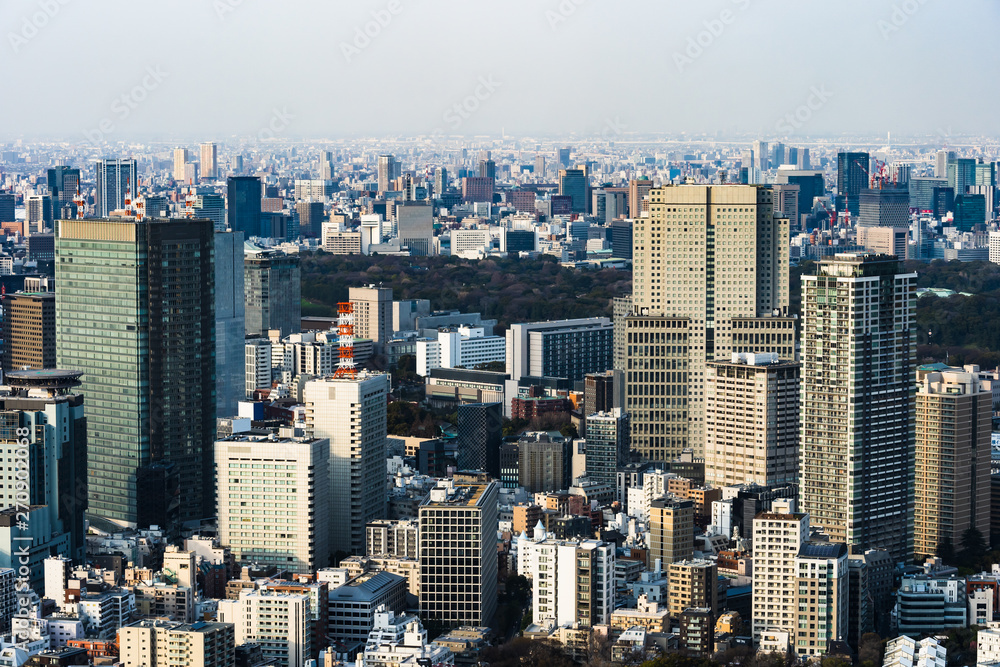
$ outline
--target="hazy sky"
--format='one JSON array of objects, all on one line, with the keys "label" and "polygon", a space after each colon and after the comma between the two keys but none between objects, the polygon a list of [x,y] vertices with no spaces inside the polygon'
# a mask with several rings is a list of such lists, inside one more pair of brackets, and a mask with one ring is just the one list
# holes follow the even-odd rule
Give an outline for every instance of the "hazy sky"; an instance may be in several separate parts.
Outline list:
[{"label": "hazy sky", "polygon": [[155,135],[223,140],[235,134],[251,135],[270,125],[289,137],[383,136],[393,134],[537,134],[644,132],[754,132],[766,139],[809,134],[998,134],[995,39],[1000,23],[1000,2],[979,0],[498,0],[3,0],[0,9],[3,94],[0,98],[0,137],[83,136],[133,137]]}]

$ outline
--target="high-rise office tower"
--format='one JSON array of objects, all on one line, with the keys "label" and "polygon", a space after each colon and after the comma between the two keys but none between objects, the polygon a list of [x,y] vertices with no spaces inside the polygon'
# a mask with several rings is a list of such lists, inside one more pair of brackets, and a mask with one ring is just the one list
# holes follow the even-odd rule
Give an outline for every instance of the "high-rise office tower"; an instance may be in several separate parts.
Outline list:
[{"label": "high-rise office tower", "polygon": [[303,394],[306,410],[307,433],[312,437],[330,439],[330,485],[331,489],[330,526],[330,550],[364,556],[366,541],[365,525],[372,521],[386,518],[387,478],[385,466],[387,425],[386,406],[389,389],[389,375],[372,374],[362,371],[355,377],[317,379],[306,383]]},{"label": "high-rise office tower", "polygon": [[939,554],[939,547],[950,544],[954,549],[960,548],[964,532],[973,527],[988,539],[990,533],[990,440],[992,405],[991,381],[979,380],[977,367],[955,368],[934,364],[916,369],[915,461],[913,527],[914,539],[913,553],[917,556],[933,556]]},{"label": "high-rise office tower", "polygon": [[[330,442],[327,438],[295,437],[293,428],[278,436],[236,434],[215,443],[214,465],[217,482],[217,506],[218,534],[221,544],[229,548],[237,561],[246,561],[306,575],[327,565],[331,554],[330,543]],[[280,495],[281,504],[266,503],[254,511],[242,498],[256,491],[255,487],[265,486],[273,493]],[[259,462],[266,459],[268,468],[261,468]],[[275,473],[281,478],[275,487]]]},{"label": "high-rise office tower", "polygon": [[53,202],[51,196],[47,194],[33,194],[25,196],[25,229],[28,234],[41,233],[45,232],[46,228],[51,228],[53,220]]},{"label": "high-rise office tower", "polygon": [[913,469],[913,384],[915,356],[916,273],[902,274],[895,256],[840,254],[820,262],[817,275],[802,276],[802,376],[800,448],[800,504],[815,525],[825,529],[832,541],[885,550],[898,560],[910,557],[912,549]]},{"label": "high-rise office tower", "polygon": [[444,192],[445,192],[448,186],[448,173],[446,168],[442,167],[435,168],[434,177],[434,183],[433,187],[434,191],[434,196],[439,199]]},{"label": "high-rise office tower", "polygon": [[398,166],[393,155],[379,155],[377,164],[378,192],[382,193],[391,190],[391,181],[397,177],[397,172]]},{"label": "high-rise office tower", "polygon": [[221,417],[233,416],[237,413],[238,402],[244,398],[245,369],[245,284],[244,240],[241,232],[215,232],[215,282],[216,382],[216,395],[217,415]]},{"label": "high-rise office tower", "polygon": [[349,287],[349,301],[352,303],[355,335],[360,338],[370,339],[378,350],[385,345],[391,337],[393,332],[393,297],[392,288],[370,285],[365,287]]},{"label": "high-rise office tower", "polygon": [[534,163],[534,176],[538,179],[544,179],[546,170],[546,159],[544,155],[536,155]]},{"label": "high-rise office tower", "polygon": [[565,147],[557,149],[557,157],[559,165],[564,169],[570,166],[571,155],[572,147]]},{"label": "high-rise office tower", "polygon": [[324,204],[320,201],[300,201],[295,204],[295,210],[299,217],[300,232],[305,236],[316,237],[320,237],[322,233],[322,225],[324,218]]},{"label": "high-rise office tower", "polygon": [[563,438],[554,438],[545,433],[537,433],[524,436],[518,441],[518,483],[530,493],[548,492],[566,488],[567,484],[570,453]]},{"label": "high-rise office tower", "polygon": [[505,353],[506,371],[515,382],[525,376],[536,377],[561,377],[580,382],[588,373],[603,372],[613,366],[614,325],[605,317],[566,320],[511,324],[505,335]]},{"label": "high-rise office tower", "polygon": [[949,158],[947,165],[947,170],[946,175],[948,187],[952,188],[956,197],[965,194],[969,186],[975,185],[976,181],[976,160],[972,158]]},{"label": "high-rise office tower", "polygon": [[173,150],[173,172],[174,180],[187,185],[187,165],[189,161],[189,154],[187,148],[178,147]]},{"label": "high-rise office tower", "polygon": [[671,460],[690,447],[700,456],[704,450],[704,382],[706,361],[730,359],[733,352],[773,352],[785,359],[795,358],[795,321],[788,316],[788,221],[773,211],[772,191],[765,187],[737,185],[685,185],[651,189],[648,215],[633,220],[633,289],[631,314],[625,319],[626,409],[631,419],[632,447],[649,460]]},{"label": "high-rise office tower", "polygon": [[576,169],[562,169],[559,173],[559,195],[571,197],[571,209],[572,213],[585,214],[588,210],[588,181],[586,169],[578,168]]},{"label": "high-rise office tower", "polygon": [[217,620],[221,623],[233,624],[235,645],[259,644],[264,660],[273,664],[289,667],[304,667],[313,654],[312,639],[312,618],[309,592],[293,593],[264,588],[242,590],[237,600],[219,600]]},{"label": "high-rise office tower", "polygon": [[782,165],[789,165],[796,166],[798,163],[798,159],[799,149],[796,147],[790,147],[790,146],[785,149],[785,153],[783,157]]},{"label": "high-rise office tower", "polygon": [[133,159],[106,159],[97,161],[95,165],[97,190],[95,201],[95,213],[97,217],[107,217],[112,211],[124,208],[124,204],[126,192],[130,190],[134,199],[137,193],[137,161]]},{"label": "high-rise office tower", "polygon": [[494,179],[475,177],[463,177],[461,181],[463,201],[473,203],[492,203],[495,183]]},{"label": "high-rise office tower", "polygon": [[3,305],[4,310],[3,331],[4,350],[3,359],[3,371],[27,369],[50,369],[56,367],[55,293],[18,292],[6,295]]},{"label": "high-rise office tower", "polygon": [[244,313],[246,334],[267,337],[269,330],[280,330],[282,337],[301,331],[301,274],[299,258],[294,255],[245,245],[244,264],[244,278],[245,300]]},{"label": "high-rise office tower", "polygon": [[705,387],[706,406],[705,482],[719,487],[750,484],[774,487],[798,483],[800,364],[781,360],[774,353],[752,354],[734,354],[731,361],[707,362]]},{"label": "high-rise office tower", "polygon": [[796,164],[796,168],[800,170],[811,170],[810,153],[808,148],[799,148],[798,157]]},{"label": "high-rise office tower", "polygon": [[479,172],[478,174],[480,177],[496,179],[496,163],[490,159],[479,162]]},{"label": "high-rise office tower", "polygon": [[859,195],[859,217],[857,221],[857,227],[889,227],[908,230],[910,226],[909,201],[909,189],[904,187],[884,187],[872,189],[864,188]]},{"label": "high-rise office tower", "polygon": [[694,503],[690,500],[684,500],[671,496],[656,498],[649,505],[649,548],[647,565],[651,570],[658,560],[663,566],[692,558],[694,546]]},{"label": "high-rise office tower", "polygon": [[0,222],[13,222],[16,220],[15,213],[15,206],[16,196],[12,193],[0,192]]},{"label": "high-rise office tower", "polygon": [[642,178],[630,181],[629,185],[628,206],[628,215],[632,218],[639,218],[643,210],[648,210],[648,203],[644,201],[652,188],[653,182],[648,179]]},{"label": "high-rise office tower", "polygon": [[997,182],[996,175],[997,162],[978,162],[975,166],[975,176],[973,185],[978,186],[996,186]]},{"label": "high-rise office tower", "polygon": [[57,166],[47,170],[47,182],[50,193],[53,199],[54,218],[62,218],[65,206],[73,206],[73,200],[80,188],[80,169],[65,166]]},{"label": "high-rise office tower", "polygon": [[497,502],[500,485],[496,482],[463,484],[447,481],[439,483],[419,507],[420,537],[420,614],[422,618],[435,619],[447,627],[462,625],[490,626],[497,607],[497,575],[496,534],[498,522]]},{"label": "high-rise office tower", "polygon": [[172,521],[204,518],[214,514],[214,484],[211,466],[215,427],[215,306],[214,232],[211,221],[194,219],[117,219],[61,220],[56,241],[56,280],[60,290],[56,308],[57,360],[59,367],[83,371],[83,393],[87,398],[91,515],[124,526],[170,525]]},{"label": "high-rise office tower", "polygon": [[870,155],[865,152],[842,152],[838,155],[837,198],[837,211],[849,211],[852,216],[857,216],[859,212],[859,198],[861,191],[869,187],[870,177]]},{"label": "high-rise office tower", "polygon": [[499,452],[502,442],[503,402],[458,405],[457,412],[458,449],[457,465],[459,470],[474,470],[487,472],[493,478],[500,478]]},{"label": "high-rise office tower", "polygon": [[[194,217],[212,219],[216,232],[225,232],[227,228],[225,200],[223,196],[214,194],[202,194],[196,196],[193,203],[194,213]],[[147,211],[149,211],[150,203],[151,198],[147,197],[146,200]],[[158,217],[152,214],[151,217]]]},{"label": "high-rise office tower", "polygon": [[947,165],[949,161],[954,160],[957,156],[955,151],[940,150],[936,152],[936,157],[934,173],[934,178],[947,178]]},{"label": "high-rise office tower", "polygon": [[784,164],[785,164],[785,145],[781,142],[775,142],[769,146],[770,162],[770,167],[777,168]]},{"label": "high-rise office tower", "polygon": [[629,434],[628,415],[620,408],[612,408],[606,411],[597,412],[586,415],[586,474],[593,480],[615,487],[617,479],[617,468],[626,462],[629,454]]},{"label": "high-rise office tower", "polygon": [[217,175],[217,145],[213,142],[200,143],[200,174],[202,178],[215,178]]},{"label": "high-rise office tower", "polygon": [[774,210],[789,219],[790,226],[790,230],[796,230],[801,228],[799,212],[799,206],[800,186],[796,184],[786,183],[776,183],[771,186],[774,193],[773,201]]},{"label": "high-rise office tower", "polygon": [[599,412],[608,412],[617,407],[623,407],[623,402],[616,400],[616,376],[612,370],[598,373],[589,373],[584,376],[584,386],[583,413],[584,417]]},{"label": "high-rise office tower", "polygon": [[230,231],[242,231],[246,238],[261,235],[261,213],[262,193],[261,182],[258,177],[228,177],[227,182],[227,221]]},{"label": "high-rise office tower", "polygon": [[23,465],[24,439],[28,440],[28,479],[0,486],[0,500],[4,507],[27,506],[40,506],[47,515],[51,532],[69,534],[69,555],[80,563],[86,558],[84,515],[87,505],[88,476],[87,419],[84,413],[84,396],[78,391],[80,372],[64,370],[5,372],[4,379],[10,390],[0,395],[0,462],[14,478],[15,468]]},{"label": "high-rise office tower", "polygon": [[753,166],[763,172],[768,170],[770,167],[770,153],[768,145],[768,142],[758,140],[753,142],[752,147],[754,162]]},{"label": "high-rise office tower", "polygon": [[412,255],[425,256],[435,254],[433,230],[433,205],[428,201],[408,202],[396,207],[396,212],[398,235],[401,244],[409,248]]}]

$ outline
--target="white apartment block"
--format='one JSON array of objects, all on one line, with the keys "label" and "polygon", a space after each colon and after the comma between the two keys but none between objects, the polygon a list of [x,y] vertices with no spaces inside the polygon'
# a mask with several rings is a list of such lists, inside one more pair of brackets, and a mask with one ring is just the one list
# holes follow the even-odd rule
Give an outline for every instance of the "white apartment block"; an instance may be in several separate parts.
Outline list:
[{"label": "white apartment block", "polygon": [[889,641],[886,645],[883,663],[883,667],[946,667],[946,649],[937,641],[930,637],[918,641],[906,636],[901,636]]},{"label": "white apartment block", "polygon": [[987,664],[1000,662],[1000,622],[989,621],[983,624],[985,627],[979,630],[977,636],[977,665],[983,666]]},{"label": "white apartment block", "polygon": [[1000,264],[1000,231],[990,231],[988,238],[988,257],[990,262]]},{"label": "white apartment block", "polygon": [[518,573],[532,580],[533,618],[537,624],[544,619],[552,619],[557,626],[578,624],[583,627],[609,623],[615,604],[614,574],[615,546],[596,540],[565,541],[545,538],[540,540],[518,539]]},{"label": "white apartment block", "polygon": [[245,343],[245,394],[249,397],[258,389],[270,389],[272,382],[272,346],[269,341],[262,339]]},{"label": "white apartment block", "polygon": [[221,544],[229,546],[236,560],[257,562],[300,573],[310,573],[326,564],[330,554],[330,525],[326,518],[331,494],[328,465],[330,442],[327,438],[296,437],[290,429],[281,436],[235,435],[215,443],[218,533]]},{"label": "white apartment block", "polygon": [[427,376],[430,370],[438,368],[473,368],[477,365],[496,361],[501,362],[505,361],[506,347],[505,338],[498,336],[486,336],[483,327],[458,327],[454,329],[439,330],[437,340],[429,339],[416,340],[417,349],[416,372],[422,376]]},{"label": "white apartment block", "polygon": [[809,515],[773,512],[760,514],[753,520],[753,552],[754,556],[752,588],[752,630],[755,644],[760,644],[762,632],[776,633],[788,633],[789,638],[795,635],[797,623],[797,559],[801,545],[809,536]]},{"label": "white apartment block", "polygon": [[385,517],[388,482],[385,465],[387,428],[386,415],[390,376],[362,371],[355,377],[317,379],[307,382],[303,392],[307,433],[312,437],[329,439],[330,508],[328,513],[318,514],[318,520],[325,521],[330,529],[330,551],[361,555],[366,551],[366,523]]},{"label": "white apartment block", "polygon": [[367,524],[366,529],[366,552],[369,556],[382,555],[408,559],[417,559],[419,555],[419,522],[415,520],[378,520]]},{"label": "white apartment block", "polygon": [[278,664],[290,667],[304,667],[311,654],[311,623],[309,595],[280,592],[268,590],[246,590],[242,591],[238,600],[220,600],[218,604],[218,622],[234,624],[236,645],[255,642],[261,645],[264,657],[276,660]]}]

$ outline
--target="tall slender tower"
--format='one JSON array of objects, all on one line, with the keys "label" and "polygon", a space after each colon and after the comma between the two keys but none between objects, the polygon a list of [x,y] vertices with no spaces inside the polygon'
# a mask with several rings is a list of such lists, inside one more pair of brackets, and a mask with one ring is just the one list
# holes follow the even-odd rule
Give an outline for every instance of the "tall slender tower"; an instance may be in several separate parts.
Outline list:
[{"label": "tall slender tower", "polygon": [[633,289],[631,313],[625,320],[626,409],[630,416],[632,447],[651,460],[670,460],[690,446],[699,455],[704,451],[705,431],[704,417],[706,361],[731,359],[732,352],[774,352],[784,359],[794,359],[794,320],[788,316],[788,219],[775,214],[770,188],[739,185],[683,185],[652,189],[649,193],[649,211],[635,218],[633,229]]},{"label": "tall slender tower", "polygon": [[914,396],[916,273],[902,274],[896,256],[867,254],[840,254],[821,262],[817,275],[802,277],[802,378],[800,448],[800,504],[813,524],[826,530],[831,541],[888,551],[897,560],[909,557],[912,550],[914,459]]},{"label": "tall slender tower", "polygon": [[126,191],[130,189],[134,196],[137,191],[137,162],[133,159],[105,159],[96,161],[96,178],[97,188],[95,205],[97,217],[106,217],[112,211],[124,208]]},{"label": "tall slender tower", "polygon": [[112,219],[61,220],[56,241],[56,278],[60,287],[56,308],[56,345],[58,366],[83,372],[82,392],[88,397],[87,424],[90,516],[125,526],[163,525],[214,516],[212,450],[215,437],[215,314],[214,229],[210,220],[124,217]]},{"label": "tall slender tower", "polygon": [[217,147],[215,143],[211,142],[207,142],[200,145],[200,170],[202,178],[215,178],[217,175]]}]

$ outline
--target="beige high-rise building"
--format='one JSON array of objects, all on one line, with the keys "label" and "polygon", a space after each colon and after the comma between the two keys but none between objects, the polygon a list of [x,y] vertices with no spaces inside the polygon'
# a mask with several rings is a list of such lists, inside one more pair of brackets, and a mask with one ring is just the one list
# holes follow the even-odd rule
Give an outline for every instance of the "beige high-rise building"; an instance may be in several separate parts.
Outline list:
[{"label": "beige high-rise building", "polygon": [[667,567],[669,592],[668,607],[671,619],[679,619],[683,611],[689,607],[710,608],[713,614],[720,613],[718,595],[719,584],[717,567],[714,561],[703,559],[695,559],[670,563]]},{"label": "beige high-rise building", "polygon": [[649,460],[671,460],[690,446],[698,456],[705,450],[704,385],[707,360],[729,359],[732,352],[774,352],[784,359],[795,359],[795,321],[788,316],[788,219],[775,214],[770,188],[740,185],[683,185],[651,189],[648,212],[635,219],[633,227],[633,276],[632,315],[626,319],[626,407],[631,419],[632,447]]},{"label": "beige high-rise building", "polygon": [[265,589],[252,590],[248,588],[241,591],[237,600],[219,600],[217,616],[220,622],[234,625],[235,644],[259,643],[265,658],[285,667],[304,667],[313,654],[312,647],[312,618],[310,606],[311,592],[295,593]]},{"label": "beige high-rise building", "polygon": [[797,588],[795,605],[793,611],[797,612],[794,638],[792,642],[794,654],[814,659],[828,653],[829,643],[833,641],[843,642],[847,640],[849,590],[848,553],[844,543],[806,542],[801,545],[795,561],[795,572],[792,584]]},{"label": "beige high-rise building", "polygon": [[518,444],[518,462],[519,484],[530,493],[557,491],[565,487],[566,481],[564,471],[566,448],[563,438],[554,439],[544,432],[523,435]]},{"label": "beige high-rise building", "polygon": [[393,296],[392,289],[371,285],[364,287],[349,287],[349,299],[353,307],[354,329],[355,337],[370,339],[376,350],[381,350],[393,333]]},{"label": "beige high-rise building", "polygon": [[388,483],[385,466],[387,430],[387,398],[389,390],[389,375],[361,372],[354,378],[329,378],[313,380],[306,383],[303,394],[306,411],[307,434],[313,438],[329,438],[330,511],[328,520],[330,531],[330,550],[363,556],[366,549],[366,524],[386,517]]},{"label": "beige high-rise building", "polygon": [[914,554],[919,557],[936,555],[939,545],[949,542],[957,549],[966,530],[976,528],[988,540],[990,534],[992,389],[990,381],[978,379],[978,367],[955,368],[935,364],[918,367],[916,373],[917,385],[915,427],[914,524]]},{"label": "beige high-rise building", "polygon": [[217,175],[217,147],[215,143],[210,142],[200,144],[200,174],[202,178],[215,178]]},{"label": "beige high-rise building", "polygon": [[[257,562],[298,573],[307,574],[327,565],[330,554],[330,515],[335,516],[341,512],[322,511],[317,508],[331,508],[331,486],[329,477],[330,439],[295,437],[292,428],[280,437],[238,434],[214,443],[218,532],[220,543],[230,548],[236,560]],[[259,502],[246,502],[249,497]]]},{"label": "beige high-rise building", "polygon": [[653,500],[649,507],[649,541],[650,547],[647,566],[651,568],[659,561],[661,567],[680,561],[687,560],[693,556],[694,538],[694,503],[690,500],[683,500],[671,497],[664,497]]},{"label": "beige high-rise building", "polygon": [[143,620],[122,627],[118,630],[119,662],[124,667],[171,667],[175,665],[197,665],[201,667],[232,667],[235,663],[235,643],[234,626],[229,623],[217,623],[201,622],[188,624],[159,620]]},{"label": "beige high-rise building", "polygon": [[788,642],[792,640],[798,623],[797,598],[798,593],[796,560],[801,546],[809,537],[809,517],[805,514],[776,511],[757,515],[753,522],[753,548],[754,560],[752,590],[752,631],[755,644],[759,643],[762,633],[786,633]]},{"label": "beige high-rise building", "polygon": [[178,181],[182,183],[187,183],[186,176],[187,176],[186,169],[189,158],[188,148],[174,148],[173,155],[173,168],[174,180]]},{"label": "beige high-rise building", "polygon": [[747,484],[773,486],[798,483],[800,363],[779,360],[774,353],[734,353],[730,362],[708,362],[706,369],[706,419],[705,482],[719,487]]},{"label": "beige high-rise building", "polygon": [[893,255],[905,259],[908,255],[908,238],[909,230],[905,228],[891,227],[859,227],[857,229],[857,243],[873,253],[880,254]]}]

